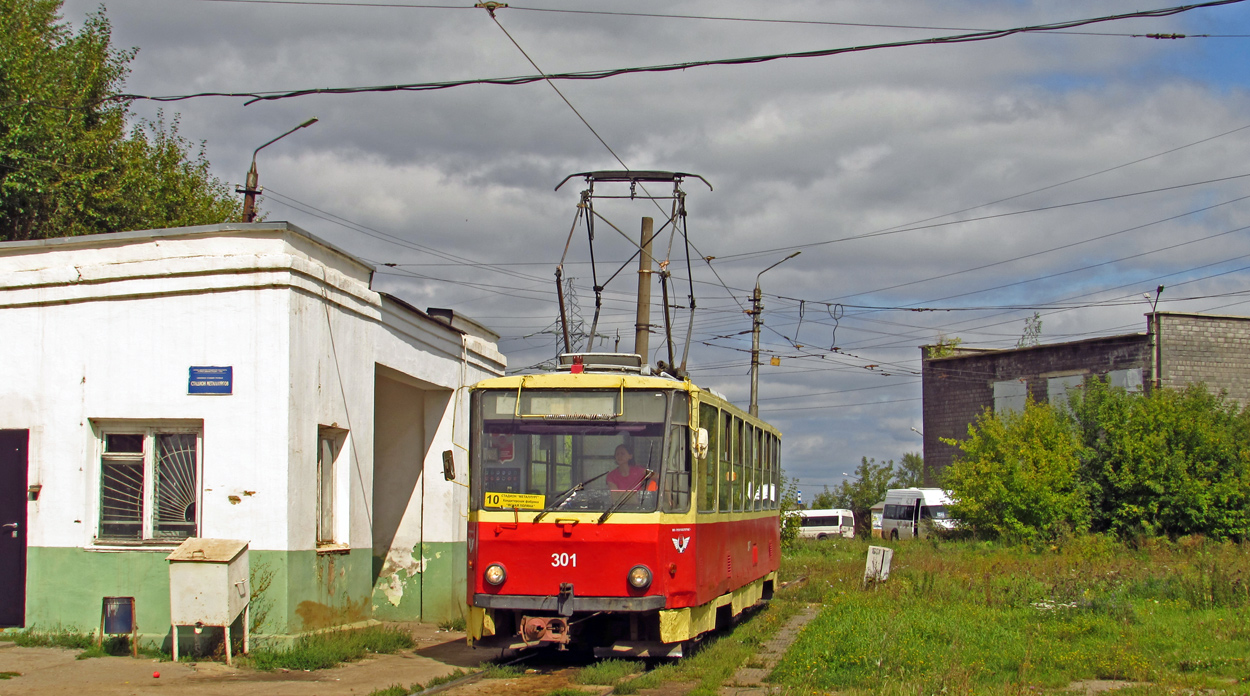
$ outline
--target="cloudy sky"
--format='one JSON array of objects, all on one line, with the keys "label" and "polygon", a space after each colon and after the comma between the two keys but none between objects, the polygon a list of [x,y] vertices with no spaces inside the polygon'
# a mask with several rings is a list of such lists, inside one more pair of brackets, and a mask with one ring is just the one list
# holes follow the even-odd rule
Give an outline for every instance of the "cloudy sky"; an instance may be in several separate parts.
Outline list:
[{"label": "cloudy sky", "polygon": [[[946,336],[976,347],[1014,347],[1033,312],[1040,312],[1043,343],[1143,331],[1147,293],[1164,283],[1160,309],[1250,315],[1250,2],[973,43],[916,46],[556,83],[565,100],[547,83],[466,86],[436,91],[317,95],[247,104],[244,98],[210,97],[164,104],[166,118],[180,114],[182,135],[205,142],[216,175],[233,185],[243,180],[253,148],[315,115],[321,121],[261,151],[258,162],[267,219],[292,221],[380,266],[376,284],[420,307],[449,307],[495,328],[513,370],[539,365],[556,355],[554,274],[573,221],[581,182],[554,188],[569,173],[622,168],[697,172],[713,185],[685,182],[697,308],[690,365],[694,379],[746,404],[749,392],[749,297],[757,274],[798,249],[803,253],[761,276],[765,300],[759,411],[784,431],[784,464],[809,496],[839,481],[865,456],[882,460],[921,450],[920,346]],[[1169,6],[1122,0],[771,1],[542,0],[497,10],[497,21],[471,4],[263,2],[224,0],[111,0],[107,7],[117,47],[139,47],[125,90],[147,96],[427,83],[634,67],[837,49],[1077,20]],[[632,351],[634,264],[606,287],[599,332]],[[585,230],[578,228],[565,267],[588,325],[595,305]],[[601,281],[630,259],[631,243],[599,223],[595,251]],[[635,238],[642,215],[663,216],[647,202],[607,200],[595,210]],[[676,301],[684,305],[688,280],[683,244],[671,245]],[[65,0],[65,18],[76,25],[97,2]],[[153,117],[159,105],[140,100],[135,116]],[[687,310],[679,309],[678,342],[684,338]],[[1184,34],[1189,38],[1159,41],[1145,34]],[[658,335],[650,343],[660,360],[667,353]],[[667,255],[667,232],[656,255]]]}]

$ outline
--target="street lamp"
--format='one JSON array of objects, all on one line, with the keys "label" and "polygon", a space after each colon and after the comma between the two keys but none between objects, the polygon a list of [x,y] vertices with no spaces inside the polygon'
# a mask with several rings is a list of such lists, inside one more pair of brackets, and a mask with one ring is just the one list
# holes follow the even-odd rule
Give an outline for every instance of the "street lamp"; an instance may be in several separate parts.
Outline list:
[{"label": "street lamp", "polygon": [[762,300],[760,284],[760,277],[766,272],[786,261],[799,255],[802,251],[796,251],[758,273],[752,297],[752,336],[750,400],[749,413],[753,416],[758,416],[758,382],[759,360],[759,332],[762,325]]},{"label": "street lamp", "polygon": [[243,189],[236,188],[236,192],[245,194],[243,217],[244,222],[253,222],[256,214],[255,209],[255,196],[262,191],[258,187],[258,174],[256,164],[256,155],[260,150],[300,129],[313,125],[319,120],[314,117],[263,144],[254,150],[250,168]]},{"label": "street lamp", "polygon": [[913,426],[909,429],[922,437],[924,437],[923,432]]}]

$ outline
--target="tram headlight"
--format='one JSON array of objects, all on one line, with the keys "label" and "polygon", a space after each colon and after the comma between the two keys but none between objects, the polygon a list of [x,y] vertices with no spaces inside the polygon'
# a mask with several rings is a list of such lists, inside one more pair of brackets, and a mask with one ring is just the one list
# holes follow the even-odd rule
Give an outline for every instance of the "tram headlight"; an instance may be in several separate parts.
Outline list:
[{"label": "tram headlight", "polygon": [[484,572],[484,580],[489,584],[495,586],[502,585],[505,581],[507,576],[505,568],[501,564],[495,563],[488,565]]},{"label": "tram headlight", "polygon": [[652,575],[650,570],[644,565],[636,565],[628,572],[628,582],[633,588],[642,590],[648,588],[652,582]]}]

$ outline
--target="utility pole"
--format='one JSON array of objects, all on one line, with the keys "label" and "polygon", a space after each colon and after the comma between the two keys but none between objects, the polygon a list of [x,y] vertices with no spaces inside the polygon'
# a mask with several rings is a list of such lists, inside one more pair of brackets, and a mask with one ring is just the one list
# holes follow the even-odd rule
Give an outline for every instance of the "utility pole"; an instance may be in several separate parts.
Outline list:
[{"label": "utility pole", "polygon": [[1161,383],[1161,319],[1157,312],[1157,303],[1166,286],[1159,284],[1152,302],[1148,293],[1144,295],[1145,299],[1150,302],[1152,311],[1148,316],[1148,332],[1151,336],[1152,366],[1152,391],[1160,389]]},{"label": "utility pole", "polygon": [[255,197],[263,190],[258,187],[258,173],[256,163],[256,156],[260,150],[300,129],[313,125],[319,120],[314,117],[263,144],[254,150],[250,168],[247,175],[245,186],[241,188],[236,188],[236,193],[244,193],[243,222],[253,222],[256,216],[255,205]]},{"label": "utility pole", "polygon": [[760,277],[766,272],[786,261],[799,255],[802,251],[797,251],[766,268],[758,274],[752,297],[752,308],[749,313],[752,317],[752,334],[750,398],[749,413],[753,416],[758,416],[758,383],[759,361],[759,335],[762,324],[762,313],[763,309]]},{"label": "utility pole", "polygon": [[650,300],[652,265],[652,253],[653,219],[649,217],[643,217],[641,223],[641,236],[636,318],[635,351],[641,356],[643,365],[648,364],[649,342]]}]

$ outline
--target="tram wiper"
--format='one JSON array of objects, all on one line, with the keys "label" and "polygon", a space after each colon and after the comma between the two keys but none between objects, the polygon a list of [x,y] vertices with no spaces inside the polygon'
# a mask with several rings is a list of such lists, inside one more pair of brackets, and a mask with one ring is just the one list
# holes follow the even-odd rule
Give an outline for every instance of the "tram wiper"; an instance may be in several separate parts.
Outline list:
[{"label": "tram wiper", "polygon": [[596,524],[601,524],[612,514],[616,511],[629,499],[632,494],[640,491],[643,485],[654,477],[655,473],[652,469],[647,469],[643,477],[632,487],[623,494],[620,499],[601,515]]},{"label": "tram wiper", "polygon": [[603,473],[592,478],[578,483],[556,496],[553,502],[535,516],[532,523],[537,523],[547,514],[555,510],[566,501],[565,500],[573,494],[584,489],[586,485],[595,481],[605,476],[613,470],[609,469]]}]

